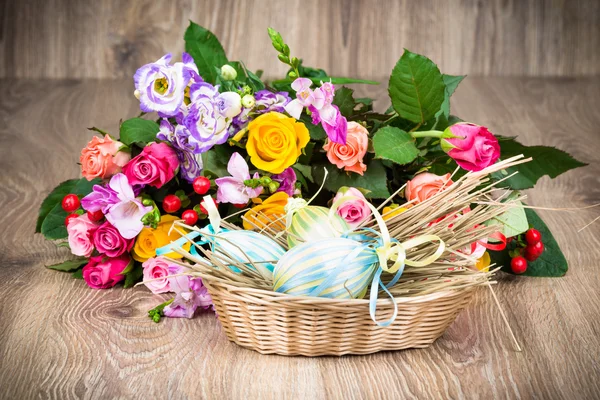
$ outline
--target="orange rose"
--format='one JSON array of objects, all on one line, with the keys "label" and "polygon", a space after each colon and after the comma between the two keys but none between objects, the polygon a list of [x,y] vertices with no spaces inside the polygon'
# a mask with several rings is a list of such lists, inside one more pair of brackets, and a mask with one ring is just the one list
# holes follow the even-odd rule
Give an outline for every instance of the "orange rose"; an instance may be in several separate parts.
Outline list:
[{"label": "orange rose", "polygon": [[109,178],[120,171],[123,166],[128,162],[131,157],[129,153],[118,151],[124,144],[113,140],[108,134],[103,138],[94,136],[81,153],[80,161],[83,177],[90,181],[95,178],[99,177],[105,179]]},{"label": "orange rose", "polygon": [[413,201],[414,205],[426,200],[445,188],[454,183],[450,178],[451,174],[449,173],[443,176],[439,176],[431,173],[420,173],[407,183],[405,191],[405,196],[408,201]]},{"label": "orange rose", "polygon": [[347,171],[355,172],[362,175],[367,168],[363,161],[368,148],[368,132],[366,128],[355,122],[348,122],[347,127],[347,136],[345,145],[336,143],[329,140],[323,148],[327,151],[327,156],[330,162],[335,165],[340,169]]},{"label": "orange rose", "polygon": [[285,230],[285,213],[284,209],[287,204],[289,197],[285,192],[276,192],[261,203],[255,206],[244,215],[243,227],[247,230],[260,229],[267,227],[277,231],[281,231]]}]

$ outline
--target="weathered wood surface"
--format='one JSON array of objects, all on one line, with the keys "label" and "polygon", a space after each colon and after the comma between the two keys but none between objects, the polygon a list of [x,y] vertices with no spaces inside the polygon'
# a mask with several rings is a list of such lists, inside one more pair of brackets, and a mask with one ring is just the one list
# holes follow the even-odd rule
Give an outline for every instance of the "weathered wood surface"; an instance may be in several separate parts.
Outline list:
[{"label": "weathered wood surface", "polygon": [[[115,132],[120,118],[127,118],[137,112],[131,81],[21,80],[0,80],[3,95],[0,100],[0,311],[0,399],[47,398],[216,398],[220,399],[297,398],[315,399],[330,398],[502,398],[587,399],[600,397],[600,283],[598,265],[600,242],[600,221],[578,234],[577,230],[600,214],[599,209],[576,212],[540,212],[553,230],[572,267],[566,277],[558,279],[502,278],[496,290],[524,352],[516,352],[489,293],[483,290],[443,336],[429,349],[382,353],[369,356],[315,359],[263,356],[228,343],[213,314],[205,314],[193,320],[167,320],[156,325],[147,318],[146,311],[163,300],[142,288],[99,291],[88,289],[82,281],[43,267],[66,256],[66,252],[33,233],[38,206],[46,193],[61,181],[78,175],[78,152],[92,135],[85,128],[94,125]],[[552,207],[580,207],[600,202],[600,133],[600,110],[600,79],[487,79],[466,79],[453,98],[453,111],[466,119],[488,125],[496,134],[519,135],[524,142],[557,145],[592,165],[551,180],[544,178],[538,188],[529,193],[533,205]],[[362,90],[383,99],[385,87]],[[378,107],[387,107],[385,99]]]},{"label": "weathered wood surface", "polygon": [[596,0],[447,0],[285,0],[140,0],[136,1],[104,0],[8,0],[0,3],[0,77],[48,78],[126,78],[141,65],[156,60],[169,51],[179,55],[183,49],[183,33],[190,19],[210,29],[219,37],[231,60],[244,60],[250,69],[264,69],[268,77],[281,76],[286,67],[278,62],[265,30],[270,26],[282,32],[294,55],[304,59],[307,65],[321,67],[334,76],[352,76],[366,78],[388,76],[404,48],[427,55],[438,63],[445,73],[497,76],[563,76],[600,74],[600,2]]}]

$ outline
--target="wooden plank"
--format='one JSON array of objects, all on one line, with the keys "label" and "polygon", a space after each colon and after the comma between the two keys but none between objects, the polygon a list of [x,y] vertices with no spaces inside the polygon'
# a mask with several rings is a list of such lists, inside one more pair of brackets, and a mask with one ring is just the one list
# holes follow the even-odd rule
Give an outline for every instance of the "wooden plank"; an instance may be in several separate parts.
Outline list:
[{"label": "wooden plank", "polygon": [[281,31],[296,56],[304,59],[307,65],[323,68],[331,74],[366,78],[387,77],[405,48],[428,55],[447,73],[493,76],[563,76],[600,74],[600,2],[595,0],[565,1],[559,0],[489,1],[331,0],[292,0],[283,2],[271,0],[230,0],[118,1],[21,0],[4,3],[0,20],[0,77],[16,78],[129,78],[138,67],[172,51],[178,56],[183,50],[183,33],[190,19],[210,29],[219,37],[231,60],[243,60],[252,70],[263,69],[270,78],[285,74],[285,66],[277,62],[275,51],[271,48],[266,29],[270,26]]},{"label": "wooden plank", "polygon": [[[156,325],[147,318],[145,311],[164,300],[142,288],[99,291],[88,289],[83,282],[44,268],[67,254],[33,233],[38,204],[55,184],[78,174],[78,152],[92,135],[84,128],[94,125],[116,132],[119,120],[138,112],[131,81],[0,80],[5,93],[0,99],[0,202],[0,305],[0,398],[229,398],[345,398],[596,398],[600,396],[599,273],[600,223],[596,223],[580,233],[576,231],[598,215],[598,209],[578,212],[542,212],[565,252],[572,268],[564,279],[546,279],[503,276],[496,290],[524,351],[517,354],[488,292],[484,291],[431,348],[354,357],[310,359],[260,355],[228,343],[213,314],[206,313],[193,320],[167,320]],[[600,126],[600,79],[488,79],[468,79],[457,89],[452,110],[465,119],[485,124],[496,134],[519,135],[524,142],[557,145],[592,165],[551,180],[544,178],[538,188],[528,193],[534,205],[553,207],[580,207],[600,202],[599,138],[596,127]],[[361,93],[378,96],[377,108],[386,108],[385,88],[361,87]]]}]

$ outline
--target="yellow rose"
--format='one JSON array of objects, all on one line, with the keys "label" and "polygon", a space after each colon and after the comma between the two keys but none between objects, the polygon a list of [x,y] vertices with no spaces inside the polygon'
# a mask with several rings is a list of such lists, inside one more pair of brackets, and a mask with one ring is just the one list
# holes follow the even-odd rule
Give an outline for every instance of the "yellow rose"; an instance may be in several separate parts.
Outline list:
[{"label": "yellow rose", "polygon": [[382,216],[384,220],[385,221],[389,220],[398,215],[409,209],[406,207],[399,207],[398,205],[392,204],[391,206],[387,206],[383,208],[382,212]]},{"label": "yellow rose", "polygon": [[245,230],[262,229],[268,226],[268,227],[278,231],[283,231],[285,228],[285,213],[284,208],[288,201],[289,196],[284,192],[276,192],[260,204],[255,206],[245,213],[243,224]]},{"label": "yellow rose", "polygon": [[[180,238],[181,234],[177,232],[186,233],[180,228],[174,228],[170,235],[169,234],[174,221],[180,219],[171,215],[163,215],[156,229],[146,227],[142,229],[136,240],[132,253],[133,258],[137,261],[143,262],[148,259],[156,256],[156,249],[164,246]],[[164,255],[171,258],[182,258],[182,256],[174,252]],[[189,252],[190,244],[189,242],[182,246],[187,251]]]},{"label": "yellow rose", "polygon": [[269,112],[258,117],[248,124],[248,140],[246,146],[247,151],[251,158],[251,163],[259,169],[276,174],[282,173],[288,167],[294,164],[298,158],[302,153],[302,149],[306,146],[310,139],[309,133],[305,125],[293,118],[289,117],[277,112]]}]

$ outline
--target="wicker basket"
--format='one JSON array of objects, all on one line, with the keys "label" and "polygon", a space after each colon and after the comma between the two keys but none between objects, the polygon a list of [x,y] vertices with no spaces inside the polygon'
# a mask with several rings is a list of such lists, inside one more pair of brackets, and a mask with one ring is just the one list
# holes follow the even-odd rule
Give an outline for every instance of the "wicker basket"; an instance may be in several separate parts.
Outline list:
[{"label": "wicker basket", "polygon": [[[468,305],[474,292],[474,287],[413,297],[397,297],[398,315],[394,323],[387,327],[379,327],[370,318],[368,300],[342,300],[294,296],[263,290],[236,286],[219,280],[205,279],[205,283],[212,297],[217,313],[229,340],[241,346],[266,354],[315,356],[376,353],[380,351],[427,347],[438,338],[455,319],[459,312]],[[379,300],[377,315],[382,319],[391,316],[392,306],[388,300]]]}]

